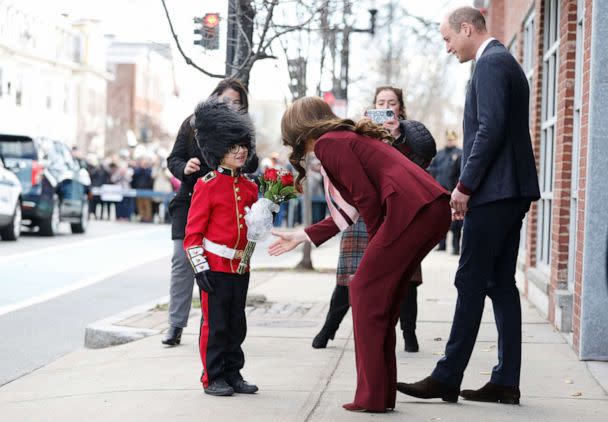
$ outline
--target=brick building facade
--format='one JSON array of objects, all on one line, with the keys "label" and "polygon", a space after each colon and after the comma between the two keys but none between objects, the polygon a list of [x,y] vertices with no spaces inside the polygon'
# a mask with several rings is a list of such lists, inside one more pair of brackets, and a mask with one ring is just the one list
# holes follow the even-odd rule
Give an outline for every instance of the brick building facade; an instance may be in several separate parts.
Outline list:
[{"label": "brick building facade", "polygon": [[607,279],[608,197],[601,175],[608,176],[608,120],[605,116],[608,90],[608,53],[601,50],[608,32],[600,22],[608,16],[608,2],[600,0],[479,0],[474,3],[485,14],[489,32],[506,46],[521,63],[530,83],[530,127],[541,189],[541,199],[533,205],[528,215],[520,252],[520,266],[525,276],[524,293],[556,327],[567,335],[580,358],[608,360],[608,283]]},{"label": "brick building facade", "polygon": [[166,141],[173,138],[171,128],[165,127],[164,114],[169,98],[174,92],[174,76],[171,51],[168,45],[155,43],[141,43],[113,41],[108,48],[107,65],[114,78],[108,85],[107,112],[108,116],[106,148],[108,152],[117,152],[138,142],[145,143]]}]

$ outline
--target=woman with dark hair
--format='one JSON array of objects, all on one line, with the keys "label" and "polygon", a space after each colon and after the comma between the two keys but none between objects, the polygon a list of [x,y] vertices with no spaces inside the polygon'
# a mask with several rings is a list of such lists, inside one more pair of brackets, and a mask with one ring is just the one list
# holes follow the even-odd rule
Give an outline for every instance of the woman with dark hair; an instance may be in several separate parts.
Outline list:
[{"label": "woman with dark hair", "polygon": [[[179,129],[174,146],[167,160],[168,167],[172,174],[182,182],[179,190],[169,206],[172,223],[172,238],[174,245],[172,258],[169,313],[169,330],[161,342],[166,345],[173,346],[180,344],[183,328],[186,327],[191,305],[194,282],[194,274],[183,249],[183,242],[188,212],[190,205],[193,188],[199,178],[211,171],[205,164],[195,138],[195,134],[191,123],[192,115],[184,120]],[[246,89],[238,79],[228,78],[220,81],[209,97],[228,104],[233,108],[248,112],[248,98]],[[257,169],[258,159],[253,149],[244,167],[244,173],[252,173]]]},{"label": "woman with dark hair", "polygon": [[321,163],[328,181],[326,195],[330,217],[304,229],[288,233],[274,231],[279,238],[269,248],[269,253],[274,256],[282,255],[308,239],[318,246],[356,222],[360,213],[366,224],[369,242],[357,271],[348,285],[353,318],[357,376],[357,385],[354,401],[343,406],[346,410],[384,412],[395,407],[396,387],[395,327],[402,298],[413,274],[422,260],[445,234],[450,224],[449,194],[426,172],[382,140],[390,143],[394,140],[387,130],[366,120],[356,123],[351,120],[338,118],[324,101],[317,97],[305,97],[294,102],[285,112],[281,124],[283,143],[291,149],[290,161],[299,172],[296,182],[299,186],[307,173],[302,164],[306,154],[314,152]]},{"label": "woman with dark hair", "polygon": [[[329,340],[334,338],[339,326],[350,306],[348,295],[348,285],[350,280],[354,275],[361,261],[368,242],[367,231],[362,218],[343,231],[341,240],[337,271],[337,283],[332,295],[326,319],[322,328],[313,340],[312,348],[325,348]],[[392,109],[396,117],[383,123],[383,127],[389,131],[396,140],[393,145],[401,151],[404,155],[424,168],[429,164],[436,152],[435,140],[422,124],[412,121],[406,121],[406,114],[402,90],[391,86],[381,86],[376,89],[373,104],[375,109]],[[400,310],[400,321],[404,342],[404,351],[409,352],[418,352],[419,346],[415,332],[417,315],[417,288],[422,282],[421,267],[417,268],[406,291]],[[416,128],[412,135],[406,138],[405,133],[411,128]]]}]

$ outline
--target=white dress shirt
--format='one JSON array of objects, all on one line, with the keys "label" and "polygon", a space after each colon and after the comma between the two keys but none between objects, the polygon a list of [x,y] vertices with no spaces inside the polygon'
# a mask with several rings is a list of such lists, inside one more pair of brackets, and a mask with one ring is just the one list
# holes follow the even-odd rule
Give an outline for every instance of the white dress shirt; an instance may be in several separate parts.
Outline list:
[{"label": "white dress shirt", "polygon": [[482,43],[482,44],[478,49],[476,55],[475,61],[478,61],[480,57],[483,53],[488,45],[491,41],[495,40],[495,38],[493,37],[491,37]]}]

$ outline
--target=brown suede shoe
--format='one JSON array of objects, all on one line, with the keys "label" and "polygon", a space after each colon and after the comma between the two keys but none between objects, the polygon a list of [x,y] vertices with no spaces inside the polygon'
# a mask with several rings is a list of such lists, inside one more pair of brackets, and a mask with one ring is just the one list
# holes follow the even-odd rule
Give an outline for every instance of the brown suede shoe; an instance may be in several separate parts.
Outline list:
[{"label": "brown suede shoe", "polygon": [[460,396],[467,400],[483,402],[497,402],[507,404],[519,404],[520,398],[520,391],[518,386],[505,386],[489,382],[478,390],[463,390],[460,392]]},{"label": "brown suede shoe", "polygon": [[404,394],[423,399],[441,398],[444,401],[455,403],[458,401],[459,390],[455,388],[436,380],[429,376],[429,377],[415,383],[410,384],[397,382],[397,390]]}]

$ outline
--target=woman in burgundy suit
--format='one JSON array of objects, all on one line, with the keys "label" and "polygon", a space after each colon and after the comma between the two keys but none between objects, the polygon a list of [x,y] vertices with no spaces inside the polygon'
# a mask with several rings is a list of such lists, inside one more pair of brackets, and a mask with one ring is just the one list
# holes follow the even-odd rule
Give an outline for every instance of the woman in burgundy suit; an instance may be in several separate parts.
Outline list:
[{"label": "woman in burgundy suit", "polygon": [[308,239],[318,246],[344,229],[361,215],[367,226],[369,243],[358,269],[349,286],[353,318],[357,377],[357,386],[354,401],[343,406],[346,410],[384,412],[395,407],[396,387],[395,326],[398,320],[400,303],[412,274],[422,260],[446,233],[450,225],[449,195],[433,178],[387,143],[394,141],[386,130],[368,121],[355,122],[338,118],[324,101],[317,97],[306,97],[294,102],[286,111],[282,119],[282,135],[284,144],[292,149],[290,160],[299,173],[296,183],[301,183],[306,173],[302,165],[305,154],[314,152],[321,163],[328,182],[326,197],[331,216],[303,230],[289,233],[274,232],[280,238],[269,247],[270,254],[275,256],[287,252]]}]

